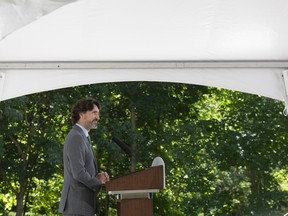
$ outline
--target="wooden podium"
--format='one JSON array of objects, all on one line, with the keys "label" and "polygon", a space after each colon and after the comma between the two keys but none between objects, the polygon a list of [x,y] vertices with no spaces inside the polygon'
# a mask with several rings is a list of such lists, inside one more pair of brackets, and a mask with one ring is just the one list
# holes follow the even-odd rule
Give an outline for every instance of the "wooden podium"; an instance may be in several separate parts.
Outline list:
[{"label": "wooden podium", "polygon": [[109,194],[113,195],[117,195],[117,208],[118,216],[153,216],[153,193],[158,192],[165,187],[165,166],[164,162],[161,157],[156,157],[153,161],[152,166],[149,168],[131,173],[127,175],[116,178],[111,180],[105,184],[106,190]]}]

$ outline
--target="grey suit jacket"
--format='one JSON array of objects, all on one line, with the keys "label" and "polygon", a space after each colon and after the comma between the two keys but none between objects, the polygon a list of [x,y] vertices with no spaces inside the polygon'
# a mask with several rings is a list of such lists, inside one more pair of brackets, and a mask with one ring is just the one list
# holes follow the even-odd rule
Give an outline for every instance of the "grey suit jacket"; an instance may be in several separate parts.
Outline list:
[{"label": "grey suit jacket", "polygon": [[97,171],[97,167],[96,160],[89,142],[87,138],[82,130],[79,126],[75,125],[68,134],[65,140],[64,147],[63,155],[64,167],[64,182],[62,190],[60,203],[59,208],[59,213],[72,214],[76,214],[88,216],[94,215],[96,206],[96,194],[101,186],[101,182],[96,177]]}]

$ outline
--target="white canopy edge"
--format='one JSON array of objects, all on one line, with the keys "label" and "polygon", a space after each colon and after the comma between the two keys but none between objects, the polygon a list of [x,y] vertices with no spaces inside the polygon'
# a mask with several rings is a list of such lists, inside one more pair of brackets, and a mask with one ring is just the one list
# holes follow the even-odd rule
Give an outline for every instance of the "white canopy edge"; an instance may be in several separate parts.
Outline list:
[{"label": "white canopy edge", "polygon": [[146,69],[157,68],[196,68],[279,68],[283,69],[288,68],[288,60],[286,61],[52,61],[46,61],[42,62],[38,61],[13,62],[9,61],[8,62],[0,61],[0,70],[7,69],[80,69],[78,68],[87,69],[113,69],[111,68],[120,69],[138,69],[142,68]]},{"label": "white canopy edge", "polygon": [[0,101],[9,99],[29,94],[75,86],[98,83],[140,81],[183,83],[209,86],[216,87],[260,95],[282,101],[287,101],[286,87],[283,74],[288,66],[288,61],[243,62],[191,62],[187,61],[183,62],[173,61],[167,62],[0,62]]}]

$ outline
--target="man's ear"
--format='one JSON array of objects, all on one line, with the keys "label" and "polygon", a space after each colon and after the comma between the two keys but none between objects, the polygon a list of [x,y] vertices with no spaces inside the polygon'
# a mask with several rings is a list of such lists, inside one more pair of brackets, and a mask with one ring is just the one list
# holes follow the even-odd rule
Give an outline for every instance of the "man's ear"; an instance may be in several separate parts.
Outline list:
[{"label": "man's ear", "polygon": [[84,112],[80,112],[79,115],[80,119],[82,119],[84,114]]}]

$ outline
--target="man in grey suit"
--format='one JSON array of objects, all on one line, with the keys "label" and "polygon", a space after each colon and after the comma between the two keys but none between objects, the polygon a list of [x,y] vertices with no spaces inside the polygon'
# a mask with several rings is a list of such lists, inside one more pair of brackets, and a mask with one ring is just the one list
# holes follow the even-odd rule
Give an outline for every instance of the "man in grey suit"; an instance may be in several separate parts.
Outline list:
[{"label": "man in grey suit", "polygon": [[96,129],[98,121],[100,120],[100,104],[94,99],[85,98],[78,101],[73,107],[71,111],[72,122],[73,126],[65,140],[63,153],[64,169],[64,181],[59,208],[59,212],[64,215],[85,216],[92,216],[95,214],[96,202],[96,194],[99,190],[102,184],[105,184],[109,179],[109,175],[105,172],[98,173],[96,159],[94,156],[90,141],[88,132],[92,129]]}]

